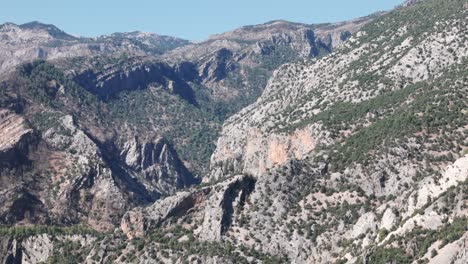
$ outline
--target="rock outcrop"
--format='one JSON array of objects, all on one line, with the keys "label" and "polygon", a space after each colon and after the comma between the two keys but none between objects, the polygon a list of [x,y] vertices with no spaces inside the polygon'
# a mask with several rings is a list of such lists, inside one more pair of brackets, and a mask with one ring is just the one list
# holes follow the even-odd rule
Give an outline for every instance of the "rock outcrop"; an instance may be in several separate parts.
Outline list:
[{"label": "rock outcrop", "polygon": [[161,226],[165,222],[169,220],[177,221],[177,217],[182,216],[195,206],[194,194],[187,192],[182,192],[172,196],[158,201],[152,205],[144,208],[136,208],[126,213],[122,219],[121,226],[122,231],[130,238],[137,237],[141,237],[152,230]]},{"label": "rock outcrop", "polygon": [[150,184],[161,192],[173,194],[178,190],[186,188],[198,182],[186,168],[171,145],[164,139],[160,138],[153,141],[146,141],[142,143],[135,137],[123,145],[120,155],[125,162],[133,171],[141,173],[143,178]]},{"label": "rock outcrop", "polygon": [[[0,260],[1,263],[19,263],[26,264],[45,263],[53,259],[57,260],[58,259],[64,261],[65,256],[70,256],[71,252],[61,252],[66,254],[60,255],[61,251],[64,244],[73,245],[71,244],[78,245],[84,252],[96,241],[95,237],[88,235],[58,235],[58,236],[43,234],[38,235],[30,236],[26,238],[20,237],[12,239],[4,237],[0,237],[0,251],[1,249]],[[75,258],[74,261],[81,261]]]},{"label": "rock outcrop", "polygon": [[189,84],[182,79],[188,76],[179,76],[172,67],[164,63],[154,62],[136,62],[132,64],[130,58],[124,66],[117,64],[118,65],[110,64],[108,68],[103,71],[96,71],[93,64],[89,65],[89,68],[81,69],[81,71],[73,73],[72,78],[79,84],[98,96],[100,99],[108,100],[116,97],[120,92],[146,89],[150,86],[160,86],[174,94],[179,96],[183,99],[192,104],[196,104],[195,94]]},{"label": "rock outcrop", "polygon": [[228,231],[231,224],[234,213],[234,209],[243,207],[247,199],[254,189],[255,184],[255,180],[248,176],[239,175],[227,181],[208,187],[178,193],[175,195],[158,201],[148,207],[136,208],[126,213],[122,219],[121,226],[122,231],[129,237],[141,237],[164,225],[183,221],[187,218],[194,219],[200,219],[201,225],[196,228],[195,233],[201,240],[214,241],[221,241],[221,237]]},{"label": "rock outcrop", "polygon": [[[137,142],[135,138],[124,146],[121,155],[121,163],[109,160],[108,150],[91,138],[78,127],[71,116],[51,117],[48,122],[57,122],[55,126],[40,132],[40,140],[32,141],[39,146],[33,148],[28,140],[34,133],[32,129],[27,128],[22,117],[3,110],[2,115],[2,156],[2,162],[6,162],[2,172],[2,206],[0,210],[2,222],[7,224],[24,223],[65,223],[69,224],[85,221],[95,229],[102,231],[111,229],[122,214],[132,206],[152,202],[164,194],[171,194],[196,182],[192,175],[178,158],[174,149],[162,139],[152,142]],[[49,173],[53,176],[44,178],[45,174]],[[29,182],[34,181],[34,186]]]},{"label": "rock outcrop", "polygon": [[0,133],[2,136],[0,139],[0,166],[5,167],[11,167],[19,163],[26,162],[29,148],[29,145],[34,139],[33,131],[27,125],[22,117],[6,109],[0,109]]}]

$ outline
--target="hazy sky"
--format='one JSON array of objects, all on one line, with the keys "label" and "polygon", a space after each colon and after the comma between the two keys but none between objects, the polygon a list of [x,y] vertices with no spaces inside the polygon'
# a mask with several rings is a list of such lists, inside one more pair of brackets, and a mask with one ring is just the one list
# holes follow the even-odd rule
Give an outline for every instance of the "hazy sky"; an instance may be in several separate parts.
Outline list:
[{"label": "hazy sky", "polygon": [[335,22],[363,16],[377,11],[388,10],[403,2],[403,0],[234,0],[230,1],[214,0],[119,0],[0,0],[0,23],[11,22],[19,24],[32,21],[38,21],[55,25],[71,34],[86,36],[93,36],[112,33],[137,30],[181,37],[192,40],[202,40],[210,35],[230,30],[243,25],[257,24],[279,19],[305,23]]}]

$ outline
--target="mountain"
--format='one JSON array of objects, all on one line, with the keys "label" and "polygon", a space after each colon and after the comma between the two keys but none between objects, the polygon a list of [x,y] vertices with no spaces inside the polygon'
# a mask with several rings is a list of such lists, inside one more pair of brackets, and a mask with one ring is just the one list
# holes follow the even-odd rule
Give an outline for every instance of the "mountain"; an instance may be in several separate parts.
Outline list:
[{"label": "mountain", "polygon": [[[208,171],[210,158],[223,120],[258,97],[272,71],[282,63],[326,54],[339,45],[355,30],[370,21],[370,17],[353,21],[327,25],[311,26],[280,21],[242,28],[221,36],[215,36],[203,43],[190,43],[180,39],[139,32],[119,33],[92,39],[73,37],[53,26],[34,22],[22,25],[6,24],[1,27],[3,53],[12,53],[0,60],[4,66],[0,97],[2,144],[0,174],[3,180],[1,187],[3,203],[0,209],[0,222],[4,225],[28,225],[67,226],[81,224],[100,232],[107,232],[119,225],[121,217],[132,208],[151,204],[157,200],[198,183]],[[225,42],[236,43],[243,47],[219,46],[212,41]],[[180,59],[192,49],[199,55]],[[262,32],[262,36],[248,36],[251,31]],[[238,34],[245,35],[245,39],[238,39]]]},{"label": "mountain", "polygon": [[[55,26],[50,24],[44,24],[37,21],[33,21],[33,22],[26,23],[18,26],[21,30],[27,31],[38,32],[45,32],[50,36],[56,39],[71,40],[76,40],[77,38],[66,33]],[[10,27],[11,26],[15,27],[15,25],[10,23]]]},{"label": "mountain", "polygon": [[330,24],[310,25],[281,21],[274,21],[259,25],[247,26],[225,33],[211,36],[208,40],[174,49],[162,55],[162,59],[170,64],[178,63],[195,70],[194,74],[198,77],[199,84],[207,88],[205,94],[214,105],[214,111],[224,119],[235,113],[244,107],[252,103],[259,97],[272,73],[276,68],[285,63],[313,57],[319,57],[329,53],[336,47],[341,45],[349,36],[374,18],[381,13],[345,22]]},{"label": "mountain", "polygon": [[95,39],[99,42],[110,42],[117,46],[134,45],[138,47],[142,50],[150,54],[161,54],[170,50],[190,44],[190,41],[174,37],[158,35],[153,33],[142,32],[138,31],[134,31],[135,32],[116,33],[106,36],[100,36]]},{"label": "mountain", "polygon": [[413,5],[419,2],[423,1],[425,0],[407,0],[401,5],[404,6],[408,6]]},{"label": "mountain", "polygon": [[188,44],[188,41],[172,37],[162,36],[138,32],[126,33],[118,33],[108,36],[103,36],[96,38],[80,38],[72,36],[59,29],[53,25],[44,24],[39,22],[31,22],[26,24],[18,25],[11,23],[0,25],[0,45],[2,49],[0,52],[0,74],[6,71],[9,72],[16,66],[22,63],[29,62],[38,59],[45,59],[49,60],[82,56],[88,56],[112,54],[120,55],[126,53],[142,55],[153,54],[159,54],[171,49]]},{"label": "mountain", "polygon": [[468,176],[467,27],[467,3],[463,0],[425,0],[401,6],[390,12],[339,24],[312,25],[275,21],[213,36],[201,43],[192,43],[157,54],[125,52],[116,56],[101,54],[27,63],[8,74],[1,84],[0,141],[1,194],[0,261],[10,263],[156,263],[467,263],[465,247],[468,238],[467,183]]},{"label": "mountain", "polygon": [[[56,65],[67,77],[116,109],[121,108],[129,109],[128,102],[133,101],[143,105],[140,98],[150,98],[154,101],[146,100],[146,104],[161,105],[153,110],[162,109],[168,116],[158,113],[149,114],[145,108],[134,109],[141,120],[134,126],[140,127],[143,122],[153,124],[153,129],[172,142],[191,171],[199,175],[207,172],[208,164],[221,123],[227,118],[242,108],[255,101],[261,93],[274,69],[283,63],[326,54],[341,43],[360,27],[378,15],[374,15],[352,21],[333,24],[309,25],[278,21],[271,22],[263,25],[250,26],[212,37],[204,42],[190,44],[186,41],[175,38],[139,32],[118,33],[93,39],[79,38],[60,44],[55,55],[50,50],[41,57]],[[63,41],[53,37],[61,34],[50,34],[61,30],[35,22],[21,30],[21,26],[12,26],[27,36],[37,38],[36,42],[23,40],[25,47],[16,42],[12,43],[5,41],[5,51],[12,50],[22,56],[9,56],[2,64],[11,71],[17,63],[34,59],[37,50],[42,51],[53,43]],[[164,91],[182,100],[166,108],[164,98],[155,94],[151,87],[162,87]],[[201,116],[192,120],[179,116],[182,109],[191,115]],[[149,127],[145,126],[141,129],[135,128],[133,133],[146,133]],[[190,125],[179,125],[181,120],[186,120]],[[12,33],[5,33],[9,39],[13,39]],[[101,141],[112,140],[107,138]]]},{"label": "mountain", "polygon": [[[133,253],[139,259],[157,249],[153,259],[159,259],[165,249],[164,233],[175,236],[170,256],[182,260],[187,256],[204,261],[225,251],[236,252],[226,258],[234,262],[240,259],[300,263],[410,263],[414,262],[445,263],[464,263],[468,259],[463,249],[467,238],[466,184],[468,176],[466,116],[467,102],[465,98],[467,84],[466,15],[465,1],[427,1],[399,8],[370,22],[334,52],[322,58],[282,66],[276,71],[258,100],[226,121],[211,162],[212,170],[203,187],[158,201],[149,207],[132,209],[123,217],[121,228],[128,238],[144,242],[143,251]],[[187,235],[190,242],[184,244]]]}]

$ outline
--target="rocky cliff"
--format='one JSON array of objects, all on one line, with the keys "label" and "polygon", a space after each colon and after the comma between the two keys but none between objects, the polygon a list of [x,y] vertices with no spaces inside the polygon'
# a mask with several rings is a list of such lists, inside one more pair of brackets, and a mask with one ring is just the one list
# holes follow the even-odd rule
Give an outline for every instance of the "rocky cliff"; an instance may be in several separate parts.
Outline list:
[{"label": "rocky cliff", "polygon": [[[97,230],[109,230],[124,212],[132,206],[152,202],[164,194],[170,194],[197,182],[178,158],[171,146],[162,139],[142,143],[135,138],[126,142],[122,148],[119,158],[115,160],[108,147],[101,145],[77,127],[72,117],[49,113],[45,116],[41,116],[43,122],[56,122],[55,126],[47,129],[39,127],[27,129],[21,117],[10,114],[2,124],[10,123],[2,127],[5,136],[16,130],[16,138],[10,137],[10,142],[5,142],[6,147],[2,150],[2,162],[9,162],[2,169],[2,222],[6,224],[20,223],[67,224],[86,222]],[[36,138],[31,138],[30,134],[36,134]]]},{"label": "rocky cliff", "polygon": [[1,125],[2,137],[1,146],[2,206],[1,211],[3,224],[42,224],[69,225],[83,222],[100,231],[110,230],[118,222],[125,211],[136,205],[152,203],[162,195],[172,194],[177,190],[185,188],[197,182],[179,158],[171,144],[156,134],[136,135],[127,130],[117,139],[113,138],[114,132],[106,129],[96,113],[97,102],[91,93],[69,80],[56,68],[44,63],[36,63],[24,67],[9,80],[3,84],[2,101],[7,108],[1,110]]},{"label": "rocky cliff", "polygon": [[[0,237],[3,261],[42,261],[59,262],[62,255],[88,263],[392,263],[466,263],[468,212],[467,186],[468,178],[467,25],[466,0],[424,0],[405,5],[387,13],[346,23],[310,26],[279,21],[243,28],[213,37],[207,41],[174,49],[158,57],[79,58],[29,64],[22,66],[2,84],[0,128],[8,137],[0,139],[0,155],[10,166],[2,165],[2,199]],[[244,84],[249,77],[267,76],[275,69],[265,88],[259,88],[255,101],[225,121],[210,163],[210,171],[197,179],[190,171],[198,164],[207,164],[195,158],[206,154],[204,144],[217,136],[208,136],[226,116],[213,102],[234,100],[245,89],[252,92],[252,86],[234,85],[233,78]],[[188,100],[173,87],[177,84],[190,87],[195,100]]]},{"label": "rocky cliff", "polygon": [[[183,215],[156,228],[149,227],[144,234],[163,230],[172,236],[176,232],[173,228],[183,229],[197,241],[215,241],[227,248],[233,245],[240,258],[249,256],[245,249],[276,257],[275,261],[301,263],[410,263],[467,262],[463,248],[466,240],[467,208],[466,192],[467,172],[466,89],[466,29],[464,1],[434,1],[411,4],[386,14],[365,26],[332,54],[316,60],[285,65],[276,71],[262,95],[257,101],[226,121],[211,162],[212,171],[205,184],[224,192],[224,196],[211,192]],[[239,174],[253,175],[252,188],[234,195],[234,200],[226,198],[230,188],[220,187],[239,181]],[[133,224],[143,230],[145,220],[135,220]],[[126,219],[123,230],[132,234],[127,227],[133,221]],[[140,209],[139,219],[152,218]],[[187,253],[183,242],[173,246]],[[225,201],[234,205],[232,211],[225,209]],[[180,194],[189,198],[198,191]],[[144,239],[151,247],[159,247]]]}]

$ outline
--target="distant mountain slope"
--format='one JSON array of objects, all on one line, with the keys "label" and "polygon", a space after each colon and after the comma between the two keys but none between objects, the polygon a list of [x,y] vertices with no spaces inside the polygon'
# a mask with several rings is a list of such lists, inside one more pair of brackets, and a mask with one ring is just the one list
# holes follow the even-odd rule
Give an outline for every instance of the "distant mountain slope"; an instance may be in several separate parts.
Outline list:
[{"label": "distant mountain slope", "polygon": [[259,25],[247,26],[222,34],[211,36],[208,40],[178,48],[162,55],[162,58],[170,64],[188,62],[193,65],[200,83],[208,89],[207,95],[215,102],[217,111],[225,118],[231,115],[247,105],[254,102],[262,92],[273,71],[282,64],[312,57],[319,57],[329,53],[336,47],[341,45],[353,33],[380,14],[370,16],[351,21],[332,24],[310,25],[280,21],[274,21]]},{"label": "distant mountain slope", "polygon": [[104,36],[97,38],[80,38],[72,36],[64,32],[53,25],[49,25],[38,22],[31,22],[21,25],[16,25],[12,23],[7,23],[0,26],[0,73],[7,71],[11,71],[16,66],[22,63],[30,62],[36,59],[49,59],[68,58],[80,56],[106,55],[110,54],[119,55],[125,53],[140,55],[145,55],[160,54],[171,49],[188,44],[188,41],[177,38],[139,32],[115,34],[108,36]]},{"label": "distant mountain slope", "polygon": [[[205,127],[193,136],[184,129],[174,129],[177,122],[171,119],[181,113],[171,111],[165,122],[155,122],[163,116],[140,114],[147,123],[157,123],[158,131],[174,143],[175,147],[193,171],[199,174],[207,171],[209,157],[214,147],[219,125],[228,117],[255,100],[261,93],[273,70],[283,63],[326,54],[348,38],[350,34],[378,15],[349,22],[319,25],[308,25],[279,21],[270,22],[263,25],[249,26],[222,35],[214,36],[205,42],[189,44],[184,40],[139,32],[119,33],[94,39],[77,38],[63,43],[53,37],[49,31],[58,36],[61,31],[49,25],[43,25],[37,22],[28,24],[26,32],[19,26],[19,32],[27,37],[37,38],[36,42],[24,40],[26,49],[31,49],[31,54],[25,53],[21,45],[16,43],[4,44],[9,48],[25,55],[24,60],[35,58],[34,52],[43,50],[44,43],[59,42],[59,53],[53,55],[49,52],[42,57],[58,65],[67,76],[101,99],[113,104],[120,104],[130,101],[138,102],[143,98],[154,98],[148,95],[150,87],[162,87],[189,104],[188,108],[200,113],[213,124]],[[5,62],[10,67],[22,60],[20,56],[14,56]],[[120,98],[124,95],[133,99],[125,101]],[[131,111],[128,105],[118,105]],[[159,101],[153,103],[156,109]],[[174,48],[179,45],[187,47]],[[161,55],[160,50],[166,51]],[[17,42],[22,38],[15,38]]]},{"label": "distant mountain slope", "polygon": [[149,54],[153,54],[155,55],[162,54],[173,49],[184,46],[190,44],[190,41],[174,37],[158,35],[153,33],[134,31],[135,32],[115,33],[109,35],[97,37],[96,40],[99,42],[109,42],[113,43],[118,46],[123,46],[127,43],[131,43],[138,47]]}]

